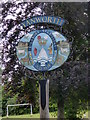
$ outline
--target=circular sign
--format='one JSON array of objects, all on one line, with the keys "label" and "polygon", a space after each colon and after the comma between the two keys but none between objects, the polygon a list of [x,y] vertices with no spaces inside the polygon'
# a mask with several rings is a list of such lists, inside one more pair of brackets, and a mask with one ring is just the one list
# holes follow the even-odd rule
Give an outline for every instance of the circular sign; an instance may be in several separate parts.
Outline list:
[{"label": "circular sign", "polygon": [[57,31],[49,30],[45,29],[47,30],[39,30],[33,31],[27,34],[23,37],[21,38],[19,44],[18,42],[17,51],[17,55],[21,63],[28,68],[35,71],[49,71],[55,69],[63,64],[67,59],[70,51],[69,46],[69,44],[64,36],[58,32]]}]

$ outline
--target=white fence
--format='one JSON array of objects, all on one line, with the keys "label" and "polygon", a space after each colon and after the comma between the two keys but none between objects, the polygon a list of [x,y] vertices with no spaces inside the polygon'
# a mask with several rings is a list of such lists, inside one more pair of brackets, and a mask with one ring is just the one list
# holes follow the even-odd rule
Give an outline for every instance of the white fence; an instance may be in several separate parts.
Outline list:
[{"label": "white fence", "polygon": [[30,105],[31,115],[33,114],[32,111],[32,104],[27,103],[25,104],[17,104],[11,105],[7,105],[7,117],[9,116],[9,109],[8,108],[14,106],[25,106]]}]

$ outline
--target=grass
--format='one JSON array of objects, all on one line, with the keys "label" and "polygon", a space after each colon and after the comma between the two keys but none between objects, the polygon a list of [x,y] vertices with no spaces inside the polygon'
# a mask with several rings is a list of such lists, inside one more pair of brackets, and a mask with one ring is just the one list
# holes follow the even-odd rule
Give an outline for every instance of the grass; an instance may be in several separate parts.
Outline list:
[{"label": "grass", "polygon": [[[7,117],[9,118],[40,118],[40,114],[38,113],[36,114],[31,114],[33,115],[28,114],[24,115],[16,115],[14,116],[15,115],[11,116]],[[50,112],[50,118],[57,118],[56,114],[54,113],[56,112]],[[88,112],[86,112],[83,116],[83,118],[88,118],[88,114],[89,116],[90,111]],[[6,116],[2,118],[7,118]],[[90,117],[89,118],[90,120]]]},{"label": "grass", "polygon": [[[40,114],[38,114],[40,113],[31,115],[29,114],[23,115],[11,116],[7,117],[10,118],[40,118]],[[5,117],[4,117],[2,118],[7,118]]]},{"label": "grass", "polygon": [[[40,118],[40,114],[38,113],[36,114],[31,114],[33,115],[28,114],[24,115],[16,115],[14,116],[15,115],[11,116],[7,117],[9,118]],[[50,114],[50,118],[56,118],[56,115],[55,117],[54,112],[51,112]],[[6,116],[2,118],[7,118]]]}]

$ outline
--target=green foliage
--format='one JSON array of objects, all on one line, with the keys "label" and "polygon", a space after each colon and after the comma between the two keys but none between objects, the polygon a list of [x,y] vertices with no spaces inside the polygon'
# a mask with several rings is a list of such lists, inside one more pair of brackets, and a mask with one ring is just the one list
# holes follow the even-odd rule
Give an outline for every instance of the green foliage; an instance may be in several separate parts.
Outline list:
[{"label": "green foliage", "polygon": [[52,112],[53,112],[57,111],[57,105],[56,101],[52,100],[51,96],[49,99],[49,111]]},{"label": "green foliage", "polygon": [[6,114],[6,110],[7,106],[8,96],[6,96],[4,91],[2,87],[2,116],[5,116]]},{"label": "green foliage", "polygon": [[18,98],[18,94],[17,93],[14,97],[13,95],[13,98],[8,98],[7,104],[9,105],[12,104],[16,104],[17,98]]},{"label": "green foliage", "polygon": [[52,117],[56,117],[57,115],[57,103],[54,99],[53,100],[51,96],[49,99],[49,110],[51,113],[51,114]]}]

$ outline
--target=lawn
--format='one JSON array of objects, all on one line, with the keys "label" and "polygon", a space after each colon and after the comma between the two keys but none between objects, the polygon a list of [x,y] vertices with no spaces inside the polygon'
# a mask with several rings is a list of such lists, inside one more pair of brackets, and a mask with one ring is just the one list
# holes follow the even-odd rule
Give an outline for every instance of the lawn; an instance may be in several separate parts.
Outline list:
[{"label": "lawn", "polygon": [[[14,115],[16,116],[10,116],[7,118],[40,118],[40,114],[38,112],[37,114],[29,115],[31,114],[21,115],[16,115],[18,116]],[[56,114],[54,112],[50,112],[50,118],[57,118]],[[87,113],[83,115],[83,118],[88,118],[89,112],[85,112]],[[8,117],[4,117],[2,118],[6,118]],[[89,119],[90,119],[90,118],[89,117]]]},{"label": "lawn", "polygon": [[[31,114],[21,115],[16,115],[18,116],[14,115],[16,116],[10,116],[7,118],[40,118],[40,114],[38,112],[37,114],[29,115]],[[50,118],[56,118],[56,116],[54,112],[51,112],[50,114]],[[4,117],[2,118],[6,118],[8,117]]]}]

